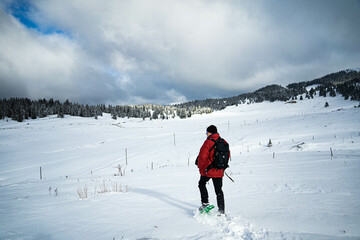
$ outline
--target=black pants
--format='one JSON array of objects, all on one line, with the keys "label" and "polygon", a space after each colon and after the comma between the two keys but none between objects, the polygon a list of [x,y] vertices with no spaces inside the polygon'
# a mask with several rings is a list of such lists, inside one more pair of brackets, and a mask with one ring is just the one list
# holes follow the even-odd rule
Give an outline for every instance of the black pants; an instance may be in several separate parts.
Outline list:
[{"label": "black pants", "polygon": [[[212,178],[213,183],[216,195],[218,208],[219,208],[219,211],[225,211],[224,196],[222,189],[222,179],[224,178]],[[204,203],[208,203],[208,192],[206,187],[206,183],[210,180],[210,178],[205,176],[201,176],[198,187],[199,187],[201,196],[201,202]]]}]

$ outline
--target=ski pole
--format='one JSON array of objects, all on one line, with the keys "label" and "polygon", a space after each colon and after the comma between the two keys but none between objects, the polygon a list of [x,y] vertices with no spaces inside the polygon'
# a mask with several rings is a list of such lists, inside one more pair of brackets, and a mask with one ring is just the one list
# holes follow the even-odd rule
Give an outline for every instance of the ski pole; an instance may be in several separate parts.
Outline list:
[{"label": "ski pole", "polygon": [[227,177],[233,182],[235,181],[230,177],[229,176],[226,172],[224,172]]}]

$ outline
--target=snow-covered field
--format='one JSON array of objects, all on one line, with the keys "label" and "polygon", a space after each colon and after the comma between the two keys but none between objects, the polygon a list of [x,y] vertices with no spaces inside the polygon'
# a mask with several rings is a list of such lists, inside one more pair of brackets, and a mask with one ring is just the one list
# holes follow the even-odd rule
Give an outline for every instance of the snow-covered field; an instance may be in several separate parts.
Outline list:
[{"label": "snow-covered field", "polygon": [[[208,115],[195,115],[189,119],[150,120],[134,119],[122,119],[114,120],[107,114],[97,120],[65,116],[64,120],[53,117],[22,122],[0,120],[0,239],[48,240],[93,239],[115,240],[126,239],[301,239],[360,239],[360,108],[353,108],[359,102],[345,101],[341,97],[329,98],[318,97],[289,104],[278,102],[234,106]],[[196,210],[200,204],[200,196],[197,185],[199,174],[194,162],[205,137],[206,126],[214,123],[218,128],[220,135],[230,143],[232,158],[227,173],[234,179],[234,183],[224,176],[224,189],[227,218],[212,215],[199,215]],[[217,203],[211,182],[208,186],[211,202]],[[119,163],[123,176],[119,176]],[[267,147],[270,138],[273,146]],[[42,180],[40,180],[40,166],[42,171]],[[324,107],[326,100],[330,106]]]}]

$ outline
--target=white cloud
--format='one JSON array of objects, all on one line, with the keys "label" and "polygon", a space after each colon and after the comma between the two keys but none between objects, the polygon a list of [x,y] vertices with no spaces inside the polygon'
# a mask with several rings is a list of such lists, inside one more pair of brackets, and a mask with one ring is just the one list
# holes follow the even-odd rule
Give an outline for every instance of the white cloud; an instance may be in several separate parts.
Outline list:
[{"label": "white cloud", "polygon": [[10,17],[2,12],[0,15],[1,20],[0,26],[1,38],[0,55],[1,61],[5,64],[1,64],[1,81],[15,81],[19,88],[24,88],[30,96],[38,96],[43,95],[50,97],[51,92],[47,93],[51,88],[53,92],[60,89],[69,90],[75,86],[69,77],[73,74],[74,68],[78,64],[76,61],[76,50],[77,46],[67,39],[60,35],[50,35],[46,36],[37,34],[35,30],[29,30],[17,22],[14,18]]},{"label": "white cloud", "polygon": [[[66,33],[50,35],[27,29],[6,13],[2,12],[0,56],[2,60],[1,75],[20,83],[19,85],[33,97],[49,91],[49,96],[61,89],[63,94],[85,101],[89,98],[94,101],[119,102],[136,101],[162,103],[186,99],[190,100],[215,96],[219,98],[219,94],[233,95],[246,91],[251,91],[268,84],[286,84],[298,81],[305,81],[331,72],[353,67],[359,67],[360,57],[359,2],[353,1],[342,2],[338,1],[280,1],[276,2],[260,1],[205,1],[201,0],[189,1],[178,0],[172,1],[149,0],[120,1],[114,0],[105,1],[87,0],[71,1],[51,0],[32,1],[35,7],[29,14],[43,28],[54,26]],[[179,97],[172,99],[173,94],[161,94],[168,91]],[[9,88],[14,88],[14,84],[7,83]]]},{"label": "white cloud", "polygon": [[169,100],[170,98],[170,104],[174,104],[187,102],[187,101],[186,97],[181,94],[175,90],[173,89],[169,89],[171,90],[166,91],[166,95]]},{"label": "white cloud", "polygon": [[133,83],[131,79],[128,75],[127,75],[120,77],[116,78],[116,86],[120,89],[124,90],[125,91],[131,87],[134,87]]}]

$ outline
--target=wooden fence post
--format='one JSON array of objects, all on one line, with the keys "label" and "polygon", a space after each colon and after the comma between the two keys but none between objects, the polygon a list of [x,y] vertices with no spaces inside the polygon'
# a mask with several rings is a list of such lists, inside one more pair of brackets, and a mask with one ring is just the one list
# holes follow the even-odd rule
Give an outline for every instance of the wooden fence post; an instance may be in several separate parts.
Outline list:
[{"label": "wooden fence post", "polygon": [[125,153],[126,161],[126,165],[128,165],[127,152],[127,148],[125,148]]},{"label": "wooden fence post", "polygon": [[333,156],[333,152],[331,146],[330,148],[331,158],[331,160]]}]

